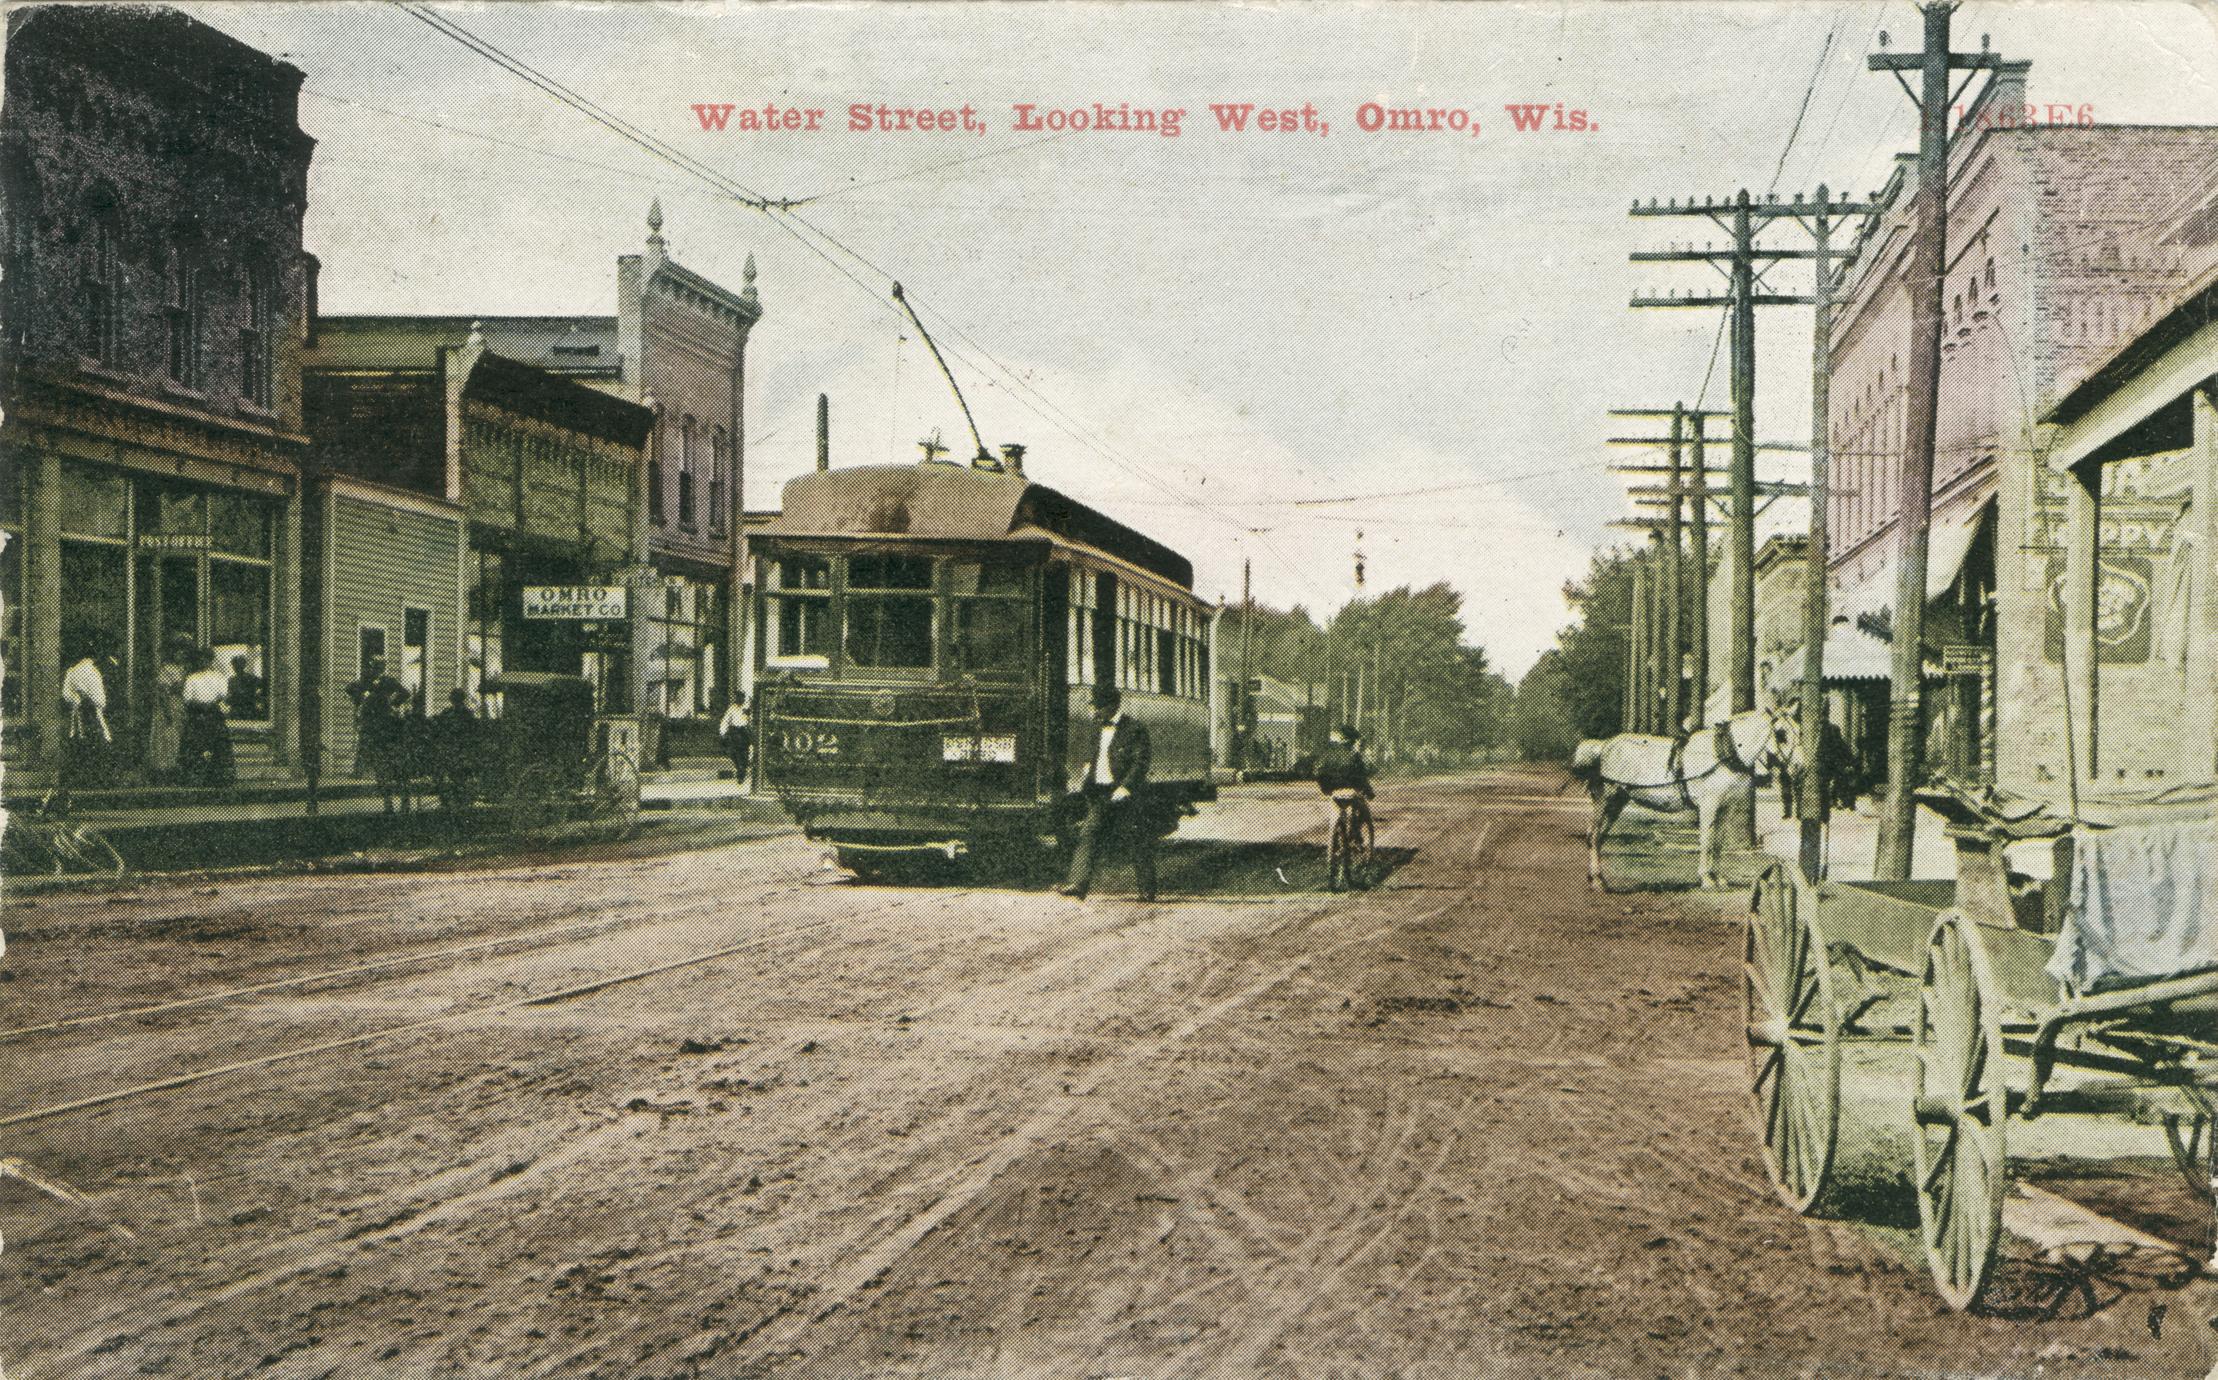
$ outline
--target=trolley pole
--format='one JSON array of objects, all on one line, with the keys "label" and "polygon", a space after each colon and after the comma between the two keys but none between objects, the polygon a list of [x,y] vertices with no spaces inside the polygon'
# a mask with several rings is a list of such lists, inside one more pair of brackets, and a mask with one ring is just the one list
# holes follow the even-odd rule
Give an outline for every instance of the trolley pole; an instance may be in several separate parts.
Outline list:
[{"label": "trolley pole", "polygon": [[[1904,456],[1888,737],[1888,789],[1882,815],[1875,872],[1881,880],[1906,880],[1911,872],[1915,827],[1915,791],[1921,775],[1923,627],[1943,319],[1943,266],[1946,255],[1946,194],[1951,69],[1998,70],[2003,63],[1996,53],[1958,54],[1948,51],[1955,0],[1934,0],[1921,6],[1924,49],[1914,54],[1875,53],[1868,60],[1869,69],[1893,73],[1920,110],[1920,132],[1915,222],[1908,275],[1912,314]],[[1901,73],[1918,71],[1920,88],[1913,92]]]}]

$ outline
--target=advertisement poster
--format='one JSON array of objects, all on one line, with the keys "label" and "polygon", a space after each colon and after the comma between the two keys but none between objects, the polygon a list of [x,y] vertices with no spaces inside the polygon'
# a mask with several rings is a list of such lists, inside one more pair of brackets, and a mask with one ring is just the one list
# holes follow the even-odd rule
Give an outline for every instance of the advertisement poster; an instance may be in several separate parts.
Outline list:
[{"label": "advertisement poster", "polygon": [[2218,665],[2218,27],[2207,4],[1870,0],[1232,3],[8,2],[0,150],[0,1377],[1048,1378],[1721,1376],[2218,1378],[2214,1167]]}]

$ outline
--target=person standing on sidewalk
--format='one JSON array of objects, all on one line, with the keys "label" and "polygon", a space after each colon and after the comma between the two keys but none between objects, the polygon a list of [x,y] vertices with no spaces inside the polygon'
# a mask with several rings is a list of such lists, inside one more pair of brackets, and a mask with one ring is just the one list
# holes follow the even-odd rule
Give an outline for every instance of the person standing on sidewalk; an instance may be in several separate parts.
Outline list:
[{"label": "person standing on sidewalk", "polygon": [[229,786],[233,777],[233,759],[226,718],[229,678],[219,667],[213,650],[199,653],[200,668],[187,677],[182,688],[184,715],[181,728],[183,767],[188,783],[208,787]]},{"label": "person standing on sidewalk", "polygon": [[718,726],[719,739],[735,770],[735,778],[744,790],[751,771],[753,737],[745,693],[734,690]]},{"label": "person standing on sidewalk", "polygon": [[173,637],[165,648],[151,688],[144,751],[144,765],[150,779],[156,784],[167,784],[178,776],[182,754],[182,726],[184,714],[182,691],[186,676],[185,664],[190,654],[190,643]]},{"label": "person standing on sidewalk", "polygon": [[64,744],[54,791],[48,796],[47,808],[66,813],[75,789],[98,780],[114,737],[107,718],[107,675],[114,670],[114,658],[106,653],[104,645],[96,643],[64,673],[61,693],[64,709]]},{"label": "person standing on sidewalk", "polygon": [[1157,896],[1154,819],[1148,808],[1147,787],[1152,751],[1147,727],[1124,712],[1119,691],[1104,685],[1094,690],[1093,706],[1099,732],[1083,792],[1086,812],[1068,878],[1056,891],[1082,900],[1088,894],[1097,855],[1105,834],[1121,831],[1129,835],[1140,901],[1153,902]]}]

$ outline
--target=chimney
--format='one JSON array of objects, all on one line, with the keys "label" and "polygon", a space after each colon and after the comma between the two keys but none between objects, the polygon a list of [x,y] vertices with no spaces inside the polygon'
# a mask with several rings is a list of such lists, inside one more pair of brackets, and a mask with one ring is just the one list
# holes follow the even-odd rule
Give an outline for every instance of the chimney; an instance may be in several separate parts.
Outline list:
[{"label": "chimney", "polygon": [[816,469],[819,473],[828,471],[830,455],[829,442],[829,406],[828,395],[820,393],[817,406],[817,438]]},{"label": "chimney", "polygon": [[1022,477],[1023,473],[1022,461],[1026,446],[1016,443],[1006,443],[1001,447],[1004,470],[1008,473]]}]

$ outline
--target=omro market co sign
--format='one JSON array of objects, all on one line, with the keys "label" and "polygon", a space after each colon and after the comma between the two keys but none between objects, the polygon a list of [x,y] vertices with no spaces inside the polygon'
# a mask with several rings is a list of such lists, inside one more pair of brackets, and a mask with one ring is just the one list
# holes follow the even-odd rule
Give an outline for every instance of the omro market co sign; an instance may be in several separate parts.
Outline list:
[{"label": "omro market co sign", "polygon": [[522,587],[522,613],[526,619],[557,619],[609,621],[626,619],[628,611],[627,588],[621,585],[538,586],[529,585]]}]

